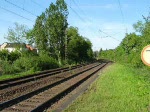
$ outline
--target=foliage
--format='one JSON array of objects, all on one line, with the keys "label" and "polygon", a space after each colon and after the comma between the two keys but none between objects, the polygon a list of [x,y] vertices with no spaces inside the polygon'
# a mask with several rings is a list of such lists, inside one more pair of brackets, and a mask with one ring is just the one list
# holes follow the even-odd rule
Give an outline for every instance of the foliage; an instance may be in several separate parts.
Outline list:
[{"label": "foliage", "polygon": [[51,69],[54,68],[58,68],[59,66],[56,60],[52,58],[47,55],[42,55],[40,56],[24,57],[22,57],[15,61],[14,64],[15,68],[20,72],[22,72],[30,70],[38,71]]},{"label": "foliage", "polygon": [[48,9],[38,17],[34,26],[34,30],[33,28],[34,34],[36,44],[40,52],[41,53],[46,52],[52,56],[57,58],[56,59],[61,63],[62,59],[66,58],[65,57],[65,32],[68,24],[67,21],[68,11],[67,6],[64,0],[57,0],[56,3],[57,4],[51,3]]},{"label": "foliage", "polygon": [[[5,74],[12,74],[17,73],[31,71],[35,71],[33,72],[38,71],[46,70],[56,68],[60,67],[59,66],[59,65],[56,60],[51,57],[50,57],[47,55],[42,55],[38,56],[32,56],[26,57],[28,56],[22,56],[12,62],[13,61],[5,60],[0,60],[0,68],[2,69],[2,73]],[[14,53],[13,52],[12,58],[14,58],[13,56],[17,55]]]},{"label": "foliage", "polygon": [[27,71],[31,69],[37,70],[36,65],[36,59],[38,58],[34,57],[20,57],[19,59],[15,61],[13,65],[14,65],[15,68],[18,72],[22,72]]},{"label": "foliage", "polygon": [[17,51],[11,52],[10,52],[7,50],[4,49],[0,51],[0,59],[2,60],[6,60],[12,62],[13,62],[18,59],[21,55],[21,53]]},{"label": "foliage", "polygon": [[11,28],[8,28],[8,32],[6,36],[3,38],[6,38],[9,42],[18,43],[25,43],[27,41],[27,37],[26,39],[28,30],[27,26],[18,24],[19,23],[15,23],[15,27]]},{"label": "foliage", "polygon": [[91,48],[92,46],[91,42],[87,39],[79,35],[78,32],[77,28],[71,27],[69,29],[68,27],[67,33],[68,43],[67,41],[68,45],[68,56],[69,60],[75,61],[76,63],[79,62],[83,62],[89,60],[93,58],[93,52]]},{"label": "foliage", "polygon": [[9,56],[9,51],[4,49],[5,50],[1,50],[0,53],[0,59],[3,60],[7,60]]},{"label": "foliage", "polygon": [[39,58],[37,67],[41,70],[46,70],[56,68],[60,67],[59,66],[58,62],[53,58],[48,56],[49,55],[40,55],[40,58]]},{"label": "foliage", "polygon": [[11,74],[17,72],[14,68],[14,66],[12,66],[12,65],[9,61],[5,60],[2,61],[1,59],[0,63],[0,67],[2,71],[2,74]]}]

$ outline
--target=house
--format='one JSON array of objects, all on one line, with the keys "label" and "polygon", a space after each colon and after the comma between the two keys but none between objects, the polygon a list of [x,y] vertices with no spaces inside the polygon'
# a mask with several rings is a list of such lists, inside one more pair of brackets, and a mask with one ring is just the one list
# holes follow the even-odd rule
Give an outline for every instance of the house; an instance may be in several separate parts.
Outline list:
[{"label": "house", "polygon": [[30,51],[35,52],[33,53],[37,53],[37,48],[33,48],[31,45],[27,44],[26,43],[26,48]]},{"label": "house", "polygon": [[0,47],[0,50],[6,49],[7,50],[10,52],[12,52],[16,50],[23,51],[27,51],[27,50],[35,52],[37,52],[37,49],[33,48],[31,45],[23,43],[8,43],[7,42],[3,43]]}]

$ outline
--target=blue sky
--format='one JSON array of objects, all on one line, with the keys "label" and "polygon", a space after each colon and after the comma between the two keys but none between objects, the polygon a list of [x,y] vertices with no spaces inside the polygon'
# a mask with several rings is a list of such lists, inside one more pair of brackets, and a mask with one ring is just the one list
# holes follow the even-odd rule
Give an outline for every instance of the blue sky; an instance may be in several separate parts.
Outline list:
[{"label": "blue sky", "polygon": [[[139,20],[143,20],[142,15],[147,16],[150,10],[150,0],[65,0],[68,5],[69,14],[68,19],[69,26],[73,26],[78,27],[79,31],[80,34],[85,37],[90,39],[93,45],[93,49],[95,50],[99,50],[100,48],[107,49],[112,49],[118,46],[121,40],[125,37],[125,32],[127,31],[129,33],[134,31],[133,27],[131,26]],[[0,45],[8,40],[3,39],[5,38],[4,37],[7,33],[8,28],[14,26],[14,22],[18,22],[18,23],[27,25],[29,27],[27,28],[32,28],[35,22],[36,18],[37,17],[25,11],[18,8],[10,3],[12,3],[32,13],[37,16],[44,12],[46,8],[48,8],[51,2],[56,2],[56,0],[0,0]],[[27,20],[23,18],[11,13],[5,10],[9,10],[18,14],[26,18],[30,19],[31,20]],[[116,39],[106,36],[109,35],[115,38],[117,38]],[[105,32],[106,34],[102,33]]]}]

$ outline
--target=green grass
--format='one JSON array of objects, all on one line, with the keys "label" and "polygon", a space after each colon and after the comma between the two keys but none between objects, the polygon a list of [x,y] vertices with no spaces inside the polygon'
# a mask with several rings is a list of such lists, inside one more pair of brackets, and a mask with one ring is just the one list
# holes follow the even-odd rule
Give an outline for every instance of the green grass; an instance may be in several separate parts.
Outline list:
[{"label": "green grass", "polygon": [[90,87],[88,91],[78,98],[69,108],[64,111],[66,112],[150,112],[150,71],[142,69],[137,69],[127,66],[119,64],[114,64],[105,69],[105,70],[99,79]]},{"label": "green grass", "polygon": [[32,73],[38,73],[31,70],[28,70],[30,71],[19,73],[13,74],[9,74],[1,75],[0,77],[0,81],[3,80],[16,78],[25,76],[30,75],[34,74]]}]

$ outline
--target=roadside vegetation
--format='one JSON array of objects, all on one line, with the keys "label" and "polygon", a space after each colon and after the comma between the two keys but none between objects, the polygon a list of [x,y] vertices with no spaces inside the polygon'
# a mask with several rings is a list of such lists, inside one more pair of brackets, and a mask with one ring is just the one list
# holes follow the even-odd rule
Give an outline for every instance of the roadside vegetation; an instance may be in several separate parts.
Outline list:
[{"label": "roadside vegetation", "polygon": [[97,80],[92,86],[91,85],[88,91],[87,91],[74,102],[69,108],[64,111],[66,112],[115,112],[149,112],[150,110],[150,84],[149,71],[146,69],[136,69],[129,66],[118,64],[113,64],[104,70],[100,77]]},{"label": "roadside vegetation", "polygon": [[93,58],[92,43],[86,38],[80,35],[78,31],[78,28],[72,26],[68,26],[68,24],[67,20],[69,12],[68,13],[67,5],[64,0],[57,0],[56,3],[51,3],[50,5],[42,14],[38,16],[35,23],[33,27],[33,29],[28,29],[27,26],[16,23],[15,22],[14,27],[10,27],[7,34],[5,35],[5,39],[6,39],[11,43],[24,44],[22,43],[29,44],[37,49],[37,53],[30,52],[25,50],[20,50],[20,46],[16,46],[16,51],[12,52],[10,52],[6,50],[1,50],[0,53],[0,71],[3,78],[4,76],[5,78],[6,74],[10,74],[6,76],[9,76],[17,73],[23,73],[24,75],[24,72],[28,73],[28,71],[36,72],[39,71],[55,68],[64,66],[69,65],[81,63],[93,60]]}]

